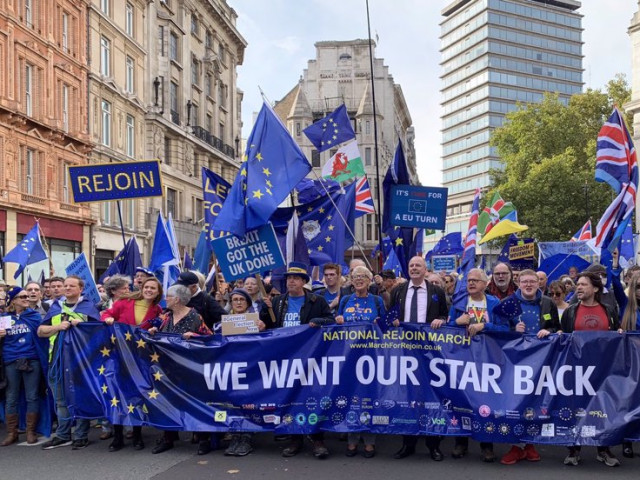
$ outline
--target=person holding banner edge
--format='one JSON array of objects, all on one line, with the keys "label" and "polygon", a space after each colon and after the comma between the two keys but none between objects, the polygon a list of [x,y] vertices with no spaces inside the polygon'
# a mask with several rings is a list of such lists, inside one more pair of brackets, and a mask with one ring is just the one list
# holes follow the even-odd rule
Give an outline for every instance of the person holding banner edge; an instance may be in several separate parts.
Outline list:
[{"label": "person holding banner edge", "polygon": [[[335,321],[327,301],[322,297],[309,292],[304,289],[304,285],[311,280],[307,272],[307,265],[300,262],[290,262],[287,270],[284,274],[286,278],[287,292],[274,298],[272,303],[276,322],[272,322],[269,312],[268,302],[265,303],[260,313],[260,319],[270,328],[283,328],[304,325],[315,328],[325,325],[333,324]],[[313,455],[320,460],[328,457],[329,452],[324,443],[324,435],[321,431],[310,436],[313,443]],[[292,435],[290,445],[282,451],[282,457],[293,457],[302,451],[303,445],[303,435]]]},{"label": "person holding banner edge", "polygon": [[[447,317],[446,293],[439,287],[431,284],[425,280],[427,275],[427,268],[425,260],[422,256],[413,256],[408,264],[409,281],[393,289],[390,309],[397,305],[399,309],[399,319],[394,320],[393,325],[398,328],[400,322],[407,323],[431,324],[435,320],[440,320],[444,323]],[[402,459],[414,454],[419,436],[403,435],[403,443],[401,447],[394,455],[394,459]],[[440,436],[427,436],[425,441],[431,457],[435,461],[441,461],[445,458],[440,449]]]}]

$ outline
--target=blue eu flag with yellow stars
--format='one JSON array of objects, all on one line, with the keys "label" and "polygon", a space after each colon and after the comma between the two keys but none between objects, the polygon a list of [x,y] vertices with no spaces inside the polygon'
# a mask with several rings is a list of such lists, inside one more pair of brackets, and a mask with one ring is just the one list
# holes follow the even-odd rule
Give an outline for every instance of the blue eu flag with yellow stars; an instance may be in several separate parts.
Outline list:
[{"label": "blue eu flag with yellow stars", "polygon": [[347,113],[346,106],[343,104],[329,115],[317,121],[305,129],[304,133],[319,152],[325,151],[342,143],[356,138],[352,125]]},{"label": "blue eu flag with yellow stars", "polygon": [[300,225],[307,243],[311,265],[322,265],[326,263],[344,263],[344,251],[354,243],[349,228],[353,232],[355,220],[355,182],[345,188],[344,194],[337,192],[331,195],[333,202],[327,196],[308,205],[303,205],[298,208],[300,216]]},{"label": "blue eu flag with yellow stars", "polygon": [[288,196],[291,191],[310,171],[312,167],[281,121],[267,104],[264,102],[248,141],[243,163],[226,200],[214,224],[214,229],[230,232],[237,236],[244,236],[246,232],[266,224],[279,205]]},{"label": "blue eu flag with yellow stars", "polygon": [[39,225],[37,221],[36,223],[18,245],[5,255],[2,262],[10,262],[20,264],[13,278],[17,279],[23,271],[26,266],[49,258],[44,249],[39,237]]}]

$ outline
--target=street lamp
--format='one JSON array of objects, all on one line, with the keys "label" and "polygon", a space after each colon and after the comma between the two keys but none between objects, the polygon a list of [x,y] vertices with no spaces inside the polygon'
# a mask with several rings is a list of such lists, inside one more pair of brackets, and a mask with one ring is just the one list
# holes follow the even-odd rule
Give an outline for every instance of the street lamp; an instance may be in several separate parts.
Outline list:
[{"label": "street lamp", "polygon": [[160,81],[159,77],[155,77],[154,81],[153,82],[155,94],[155,104],[156,108],[158,106],[159,96],[159,91]]}]

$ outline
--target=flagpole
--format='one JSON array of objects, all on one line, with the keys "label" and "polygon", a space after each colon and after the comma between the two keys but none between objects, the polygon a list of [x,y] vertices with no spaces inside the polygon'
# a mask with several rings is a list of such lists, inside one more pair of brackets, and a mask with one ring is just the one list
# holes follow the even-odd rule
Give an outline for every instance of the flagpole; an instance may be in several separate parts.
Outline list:
[{"label": "flagpole", "polygon": [[[327,189],[324,183],[315,170],[316,169],[311,169],[316,178],[322,186],[330,201],[335,209],[338,213],[346,228],[348,232],[352,237],[356,246],[357,246],[361,253],[365,262],[370,270],[373,272],[371,265],[368,260],[366,255],[361,246],[350,227],[348,223],[338,208],[331,195]],[[341,184],[341,189],[343,189]]]},{"label": "flagpole", "polygon": [[380,171],[379,173],[379,158],[377,132],[377,115],[376,110],[375,87],[372,46],[369,9],[369,1],[366,0],[367,21],[369,46],[370,64],[371,82],[372,96],[373,110],[374,144],[375,160],[377,195],[377,202],[378,208],[376,213],[376,217],[378,226],[380,256],[384,256],[382,233],[382,225],[380,217],[382,211],[381,206]]},{"label": "flagpole", "polygon": [[117,209],[120,223],[122,237],[124,246],[126,247],[126,242],[123,222],[121,208],[121,204],[120,200],[116,200],[117,205]]}]

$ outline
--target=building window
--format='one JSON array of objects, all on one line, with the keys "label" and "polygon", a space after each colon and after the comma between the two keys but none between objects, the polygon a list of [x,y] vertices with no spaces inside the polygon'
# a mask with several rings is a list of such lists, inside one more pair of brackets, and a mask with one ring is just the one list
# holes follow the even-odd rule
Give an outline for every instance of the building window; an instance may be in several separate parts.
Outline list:
[{"label": "building window", "polygon": [[172,32],[171,31],[170,38],[170,60],[177,61],[175,62],[179,61],[178,48],[178,38],[176,34]]},{"label": "building window", "polygon": [[24,188],[26,193],[30,195],[35,195],[34,182],[34,165],[36,152],[32,149],[27,148],[25,155],[25,162],[24,166],[25,178]]},{"label": "building window", "polygon": [[100,73],[104,76],[110,76],[110,40],[103,36],[102,35],[100,44],[101,54],[101,58]]},{"label": "building window", "polygon": [[133,158],[135,157],[135,121],[133,116],[127,114],[126,121],[126,153],[128,157]]},{"label": "building window", "polygon": [[65,203],[70,203],[69,190],[68,170],[68,166],[67,164],[63,164],[62,173],[62,202]]},{"label": "building window", "polygon": [[206,129],[208,133],[212,134],[213,124],[213,119],[211,115],[207,113],[206,118]]},{"label": "building window", "polygon": [[61,99],[62,121],[62,127],[63,131],[68,132],[69,130],[69,86],[63,83],[61,93]]},{"label": "building window", "polygon": [[218,92],[219,96],[218,100],[219,104],[222,108],[226,106],[226,86],[222,83],[220,81]]},{"label": "building window", "polygon": [[365,150],[365,166],[371,166],[372,164],[372,150],[370,147],[366,147]]},{"label": "building window", "polygon": [[208,48],[213,48],[213,38],[212,34],[208,29],[205,34],[205,47]]},{"label": "building window", "polygon": [[68,46],[69,31],[69,14],[62,12],[61,39],[61,46],[64,52],[69,52]]},{"label": "building window", "polygon": [[219,46],[218,51],[219,60],[224,63],[225,59],[225,51],[224,47],[220,42]]},{"label": "building window", "polygon": [[131,229],[135,227],[135,200],[126,200],[125,203],[125,227]]},{"label": "building window", "polygon": [[199,86],[200,70],[200,65],[196,57],[192,58],[192,65],[191,80],[193,85]]},{"label": "building window", "polygon": [[111,202],[103,202],[102,215],[103,224],[106,225],[111,225]]},{"label": "building window", "polygon": [[166,209],[167,215],[171,214],[174,219],[177,219],[177,191],[171,188],[167,188],[166,197]]},{"label": "building window", "polygon": [[125,7],[125,31],[129,36],[133,37],[134,33],[134,8],[131,3],[127,3]]},{"label": "building window", "polygon": [[100,8],[103,13],[107,16],[111,15],[110,14],[110,0],[100,0]]},{"label": "building window", "polygon": [[161,58],[162,56],[163,58],[166,54],[165,50],[164,37],[164,27],[160,26],[158,30],[159,50]]},{"label": "building window", "polygon": [[205,92],[207,96],[212,97],[212,76],[208,74],[205,77]]},{"label": "building window", "polygon": [[25,22],[28,27],[33,27],[33,4],[32,0],[25,0],[24,6]]},{"label": "building window", "polygon": [[175,82],[171,82],[170,85],[170,107],[172,111],[177,113],[178,111],[178,86]]},{"label": "building window", "polygon": [[204,204],[202,199],[199,199],[194,197],[193,216],[193,223],[197,223],[203,218],[204,214]]},{"label": "building window", "polygon": [[34,86],[33,82],[34,68],[32,65],[27,64],[25,70],[25,111],[28,116],[33,116],[33,103]]},{"label": "building window", "polygon": [[126,56],[126,63],[125,92],[130,94],[134,93],[135,69],[134,59],[130,56]]},{"label": "building window", "polygon": [[191,114],[191,118],[190,118],[192,127],[193,126],[199,126],[199,107],[196,103],[192,103]]},{"label": "building window", "polygon": [[167,136],[165,136],[164,145],[164,161],[167,165],[171,165],[171,139]]},{"label": "building window", "polygon": [[191,34],[196,36],[199,35],[199,24],[197,16],[193,13],[191,16]]},{"label": "building window", "polygon": [[295,125],[295,132],[297,137],[300,137],[301,135],[301,124],[300,122],[296,122]]},{"label": "building window", "polygon": [[224,123],[219,123],[219,137],[224,143],[225,135],[225,127]]},{"label": "building window", "polygon": [[371,133],[371,123],[368,119],[365,123],[365,133],[366,135],[370,135]]},{"label": "building window", "polygon": [[111,104],[103,99],[102,104],[102,144],[106,146],[111,146]]},{"label": "building window", "polygon": [[321,166],[320,157],[320,153],[318,150],[314,149],[312,151],[312,167],[316,168]]}]

